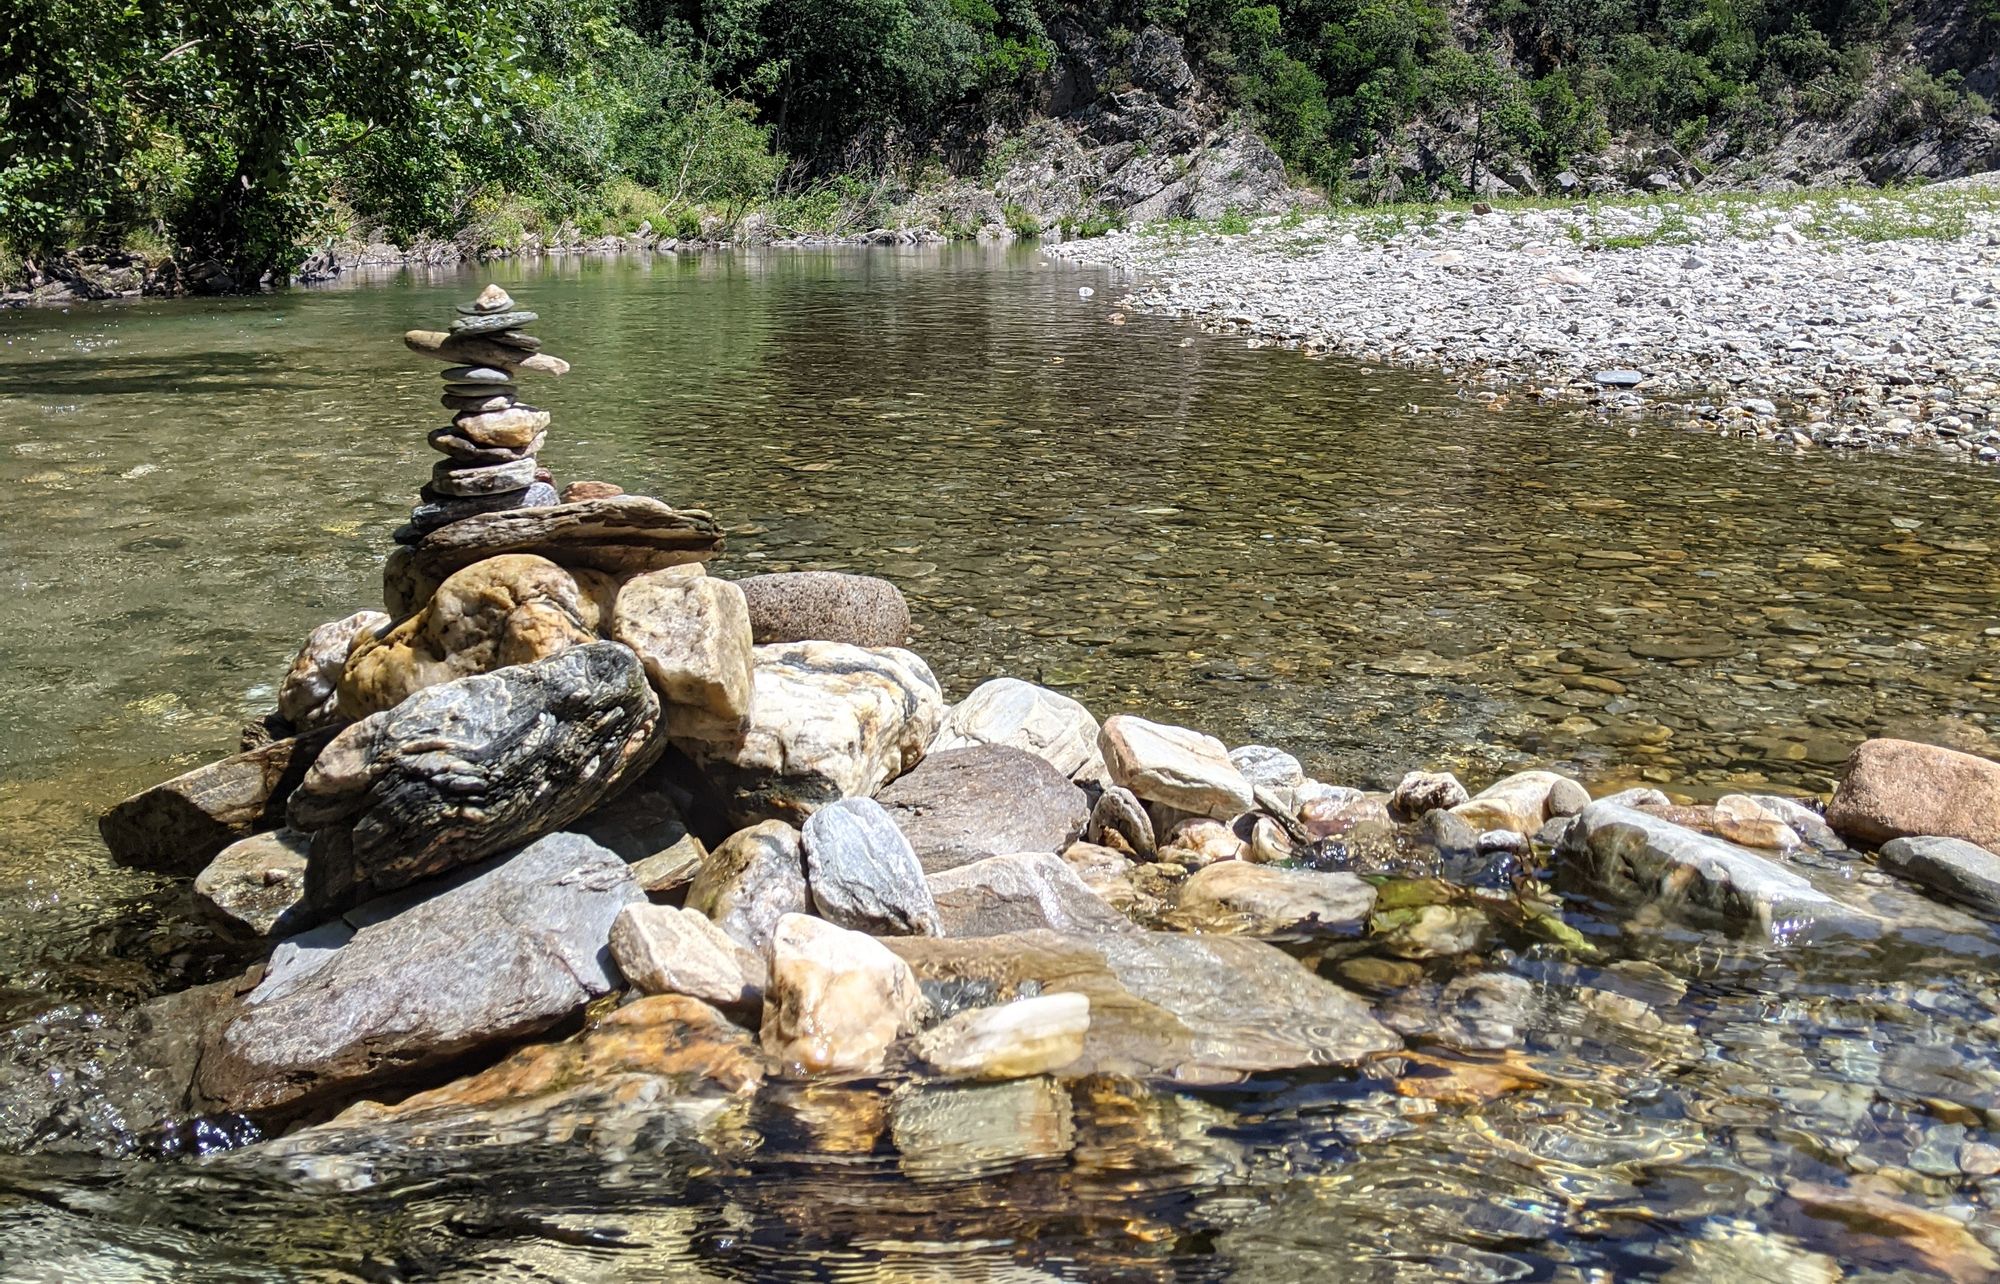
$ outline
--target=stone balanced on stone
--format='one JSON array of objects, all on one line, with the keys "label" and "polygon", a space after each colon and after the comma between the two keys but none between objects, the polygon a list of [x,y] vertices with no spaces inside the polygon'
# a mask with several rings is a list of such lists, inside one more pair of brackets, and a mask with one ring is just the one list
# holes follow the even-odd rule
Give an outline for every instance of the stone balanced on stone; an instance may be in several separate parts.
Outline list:
[{"label": "stone balanced on stone", "polygon": [[560,375],[568,364],[539,352],[541,340],[521,330],[538,319],[535,313],[518,309],[506,291],[490,283],[470,305],[460,305],[448,332],[408,331],[403,340],[414,351],[445,362],[443,405],[455,413],[451,425],[431,432],[427,442],[447,457],[437,464],[408,523],[394,533],[398,543],[413,544],[432,531],[461,519],[503,510],[557,504],[559,495],[535,459],[550,419],[549,413],[518,401],[516,372],[523,369]]}]

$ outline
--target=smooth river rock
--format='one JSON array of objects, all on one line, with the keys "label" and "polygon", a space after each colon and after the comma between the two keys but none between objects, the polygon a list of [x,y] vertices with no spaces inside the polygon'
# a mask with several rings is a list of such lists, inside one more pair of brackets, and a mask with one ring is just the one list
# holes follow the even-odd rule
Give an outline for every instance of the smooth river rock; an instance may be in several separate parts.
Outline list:
[{"label": "smooth river rock", "polygon": [[1364,1000],[1321,978],[1282,951],[1257,939],[1135,932],[1088,936],[1032,931],[981,939],[897,938],[883,942],[927,982],[989,984],[1002,999],[1014,997],[1030,981],[1044,993],[1078,993],[1089,999],[1090,1021],[1081,1055],[1060,1072],[1066,1077],[1113,1074],[1171,1078],[1189,1083],[1228,1083],[1259,1072],[1304,1067],[1350,1065],[1402,1045],[1399,1037],[1375,1020]]},{"label": "smooth river rock", "polygon": [[927,664],[913,653],[895,648],[867,649],[833,642],[802,642],[756,647],[749,720],[722,719],[699,709],[670,709],[669,730],[673,743],[702,769],[734,824],[777,818],[800,824],[816,809],[840,797],[871,795],[918,764],[943,715],[943,695]]},{"label": "smooth river rock", "polygon": [[518,336],[514,343],[502,343],[486,336],[455,336],[443,331],[410,330],[403,337],[406,347],[419,354],[455,366],[487,367],[510,372],[517,369],[556,376],[566,374],[570,368],[567,361],[526,348],[527,336]]},{"label": "smooth river rock", "polygon": [[634,653],[615,642],[594,642],[541,661],[426,688],[402,703],[347,727],[324,751],[288,804],[290,825],[314,835],[306,890],[314,907],[337,909],[560,829],[604,799],[657,751],[659,706]]},{"label": "smooth river rock", "polygon": [[771,820],[740,830],[718,845],[703,863],[687,890],[686,906],[705,915],[736,940],[759,954],[768,949],[777,922],[787,915],[809,910],[809,889],[805,876],[800,832],[783,821]]},{"label": "smooth river rock", "polygon": [[1615,901],[1651,905],[1699,926],[1748,927],[1778,941],[1832,935],[1876,936],[1880,921],[1816,889],[1807,879],[1772,858],[1605,799],[1587,806],[1565,833],[1556,853],[1559,866]]},{"label": "smooth river rock", "polygon": [[1378,898],[1374,887],[1353,873],[1284,868],[1238,860],[1223,860],[1198,869],[1184,885],[1175,921],[1190,930],[1257,935],[1299,934],[1339,937],[1363,935]]},{"label": "smooth river rock", "polygon": [[2000,913],[2000,854],[1959,838],[1923,836],[1893,839],[1881,847],[1879,866],[1950,898],[1989,913]]},{"label": "smooth river rock", "polygon": [[1067,696],[1018,679],[1002,677],[984,682],[948,711],[931,753],[992,744],[1022,750],[1044,759],[1065,777],[1092,776],[1101,772],[1102,762],[1097,744],[1100,725],[1082,704]]},{"label": "smooth river rock", "polygon": [[314,951],[301,965],[268,971],[262,982],[241,997],[202,1053],[196,1080],[197,1096],[210,1109],[292,1113],[339,1097],[402,1082],[477,1050],[538,1034],[614,987],[606,943],[619,910],[643,896],[619,857],[575,835],[554,834],[486,865],[449,888],[358,930],[339,947]]},{"label": "smooth river rock", "polygon": [[1105,720],[1100,733],[1100,749],[1111,780],[1144,800],[1194,815],[1229,820],[1255,806],[1252,787],[1229,757],[1226,747],[1215,738],[1196,731],[1121,714]]},{"label": "smooth river rock", "polygon": [[704,575],[697,564],[635,575],[618,589],[608,635],[634,649],[664,704],[697,708],[723,720],[740,720],[748,716],[753,694],[754,660],[750,620],[741,590],[733,583]]},{"label": "smooth river rock", "polygon": [[938,909],[914,850],[887,811],[872,798],[851,797],[826,804],[805,821],[802,833],[808,883],[818,914],[837,925],[878,935],[934,935],[940,931]]},{"label": "smooth river rock", "polygon": [[1028,751],[1004,746],[984,745],[933,753],[877,795],[908,839],[926,873],[934,873],[992,855],[1029,851],[1059,852],[1084,832],[1090,822],[1087,795],[1052,764]]},{"label": "smooth river rock", "polygon": [[610,929],[609,946],[618,970],[631,985],[646,994],[683,994],[725,1007],[754,1006],[762,1001],[767,969],[761,955],[745,947],[697,910],[637,902],[624,906]]},{"label": "smooth river rock", "polygon": [[1873,739],[1854,749],[1824,817],[1832,829],[1846,838],[1873,846],[1898,838],[1933,836],[1957,838],[1991,850],[2000,850],[2000,763],[1940,746],[1893,739]]},{"label": "smooth river rock", "polygon": [[1060,856],[1042,852],[1024,852],[989,857],[934,874],[929,880],[943,935],[960,938],[987,937],[1041,928],[1087,935],[1135,930],[1133,924],[1086,885],[1073,867]]},{"label": "smooth river rock", "polygon": [[301,732],[315,730],[339,721],[338,685],[353,650],[364,640],[391,624],[391,617],[380,611],[364,610],[314,628],[293,660],[278,690],[278,712]]},{"label": "smooth river rock", "polygon": [[1411,771],[1407,772],[1389,796],[1388,805],[1393,815],[1412,821],[1432,810],[1448,810],[1470,800],[1470,793],[1454,774],[1446,772]]},{"label": "smooth river rock", "polygon": [[1451,813],[1467,821],[1476,832],[1504,830],[1532,838],[1552,817],[1567,817],[1579,813],[1591,801],[1588,793],[1579,783],[1552,771],[1530,770],[1508,776],[1475,795],[1471,799],[1450,808]]},{"label": "smooth river rock", "polygon": [[769,981],[761,1035],[764,1050],[793,1073],[868,1072],[880,1069],[893,1042],[913,1032],[927,1006],[911,968],[875,938],[802,914],[790,914],[778,921],[771,942]]},{"label": "smooth river rock", "polygon": [[623,576],[706,560],[722,547],[723,535],[710,514],[697,510],[676,510],[655,499],[631,494],[487,513],[452,522],[429,533],[413,546],[410,565],[414,573],[439,579],[474,562],[507,553],[526,553],[544,557],[562,566],[588,568]]},{"label": "smooth river rock", "polygon": [[203,766],[120,801],[100,818],[99,831],[114,860],[123,865],[191,877],[234,841],[284,824],[286,803],[336,733],[328,728],[274,742]]},{"label": "smooth river rock", "polygon": [[514,554],[491,558],[455,572],[442,581],[423,608],[390,629],[358,640],[339,679],[338,706],[343,717],[357,719],[392,708],[426,687],[502,668],[545,659],[571,647],[597,641],[619,587],[601,572],[567,569],[538,556]]},{"label": "smooth river rock", "polygon": [[757,575],[735,581],[745,597],[757,645],[810,641],[829,641],[870,648],[907,646],[911,620],[906,601],[894,584],[876,577],[824,571],[804,571]]},{"label": "smooth river rock", "polygon": [[1027,1077],[1058,1071],[1081,1057],[1090,1021],[1089,999],[1081,993],[1061,993],[1033,997],[958,1013],[916,1039],[915,1051],[933,1070],[945,1076],[969,1079],[1002,1079]]}]

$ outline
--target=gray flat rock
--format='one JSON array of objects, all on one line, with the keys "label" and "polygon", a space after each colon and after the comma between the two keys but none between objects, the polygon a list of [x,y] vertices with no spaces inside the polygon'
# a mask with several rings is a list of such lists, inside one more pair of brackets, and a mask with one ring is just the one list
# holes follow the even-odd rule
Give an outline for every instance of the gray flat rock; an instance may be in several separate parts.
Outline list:
[{"label": "gray flat rock", "polygon": [[362,1092],[419,1078],[466,1054],[540,1033],[615,986],[606,944],[619,910],[643,896],[618,856],[576,835],[555,834],[488,864],[454,887],[355,933],[346,942],[304,951],[243,996],[204,1049],[195,1085],[201,1103],[210,1109],[289,1114]]},{"label": "gray flat rock", "polygon": [[1086,831],[1091,813],[1086,794],[1055,766],[1032,752],[1000,745],[982,745],[934,753],[876,795],[909,840],[926,873],[934,873],[989,856],[1031,851],[1058,852]]},{"label": "gray flat rock", "polygon": [[1134,924],[1088,887],[1074,869],[1059,856],[1035,851],[989,857],[932,875],[929,880],[943,935],[954,937],[987,937],[1041,928],[1087,935],[1137,930]]},{"label": "gray flat rock", "polygon": [[934,935],[939,933],[938,909],[915,853],[895,822],[880,804],[869,798],[842,798],[822,807],[806,820],[802,833],[808,882],[819,916],[840,926],[877,935]]},{"label": "gray flat rock", "polygon": [[1923,836],[1894,839],[1881,848],[1879,866],[1949,898],[1989,913],[2000,913],[2000,855],[1962,839]]}]

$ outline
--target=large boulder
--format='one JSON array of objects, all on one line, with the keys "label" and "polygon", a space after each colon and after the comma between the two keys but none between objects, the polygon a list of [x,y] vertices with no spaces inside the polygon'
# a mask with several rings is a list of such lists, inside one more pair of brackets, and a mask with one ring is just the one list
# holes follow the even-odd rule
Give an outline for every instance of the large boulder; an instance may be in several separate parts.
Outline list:
[{"label": "large boulder", "polygon": [[424,688],[508,666],[526,664],[599,639],[618,589],[611,577],[595,571],[569,571],[541,557],[517,554],[495,557],[457,571],[444,580],[421,610],[380,634],[364,635],[354,647],[339,681],[338,708],[341,715],[355,720],[393,707]]},{"label": "large boulder", "polygon": [[907,837],[926,873],[934,873],[993,855],[1028,851],[1059,852],[1086,830],[1091,815],[1087,795],[1049,762],[1024,750],[994,744],[934,753],[878,794],[878,799]]},{"label": "large boulder", "polygon": [[633,652],[617,643],[598,642],[565,651],[549,659],[427,688],[395,707],[349,726],[326,748],[288,804],[291,826],[313,835],[307,882],[308,900],[319,909],[336,909],[465,864],[561,828],[597,804],[644,767],[657,744],[658,703]]},{"label": "large boulder", "polygon": [[1820,890],[1802,874],[1772,858],[1608,799],[1588,805],[1565,832],[1556,852],[1560,870],[1615,901],[1648,905],[1699,926],[1747,927],[1778,941],[1829,935],[1878,936],[1881,926],[1879,919]]},{"label": "large boulder", "polygon": [[686,895],[686,906],[705,915],[734,939],[760,954],[767,949],[777,923],[786,915],[808,911],[809,891],[804,872],[800,833],[784,821],[765,821],[731,835],[710,854],[694,877]]},{"label": "large boulder", "polygon": [[798,913],[779,920],[771,943],[770,972],[761,1036],[765,1051],[794,1072],[816,1073],[833,1072],[866,1073],[880,1069],[891,1044],[914,1031],[927,1006],[911,969],[877,939]]},{"label": "large boulder", "polygon": [[194,875],[230,844],[253,833],[283,825],[287,801],[336,734],[331,728],[279,740],[198,768],[122,800],[100,818],[99,831],[114,860],[124,865],[184,876]]},{"label": "large boulder", "polygon": [[470,564],[507,553],[535,554],[565,567],[593,569],[623,576],[707,560],[722,547],[722,533],[710,514],[697,510],[676,510],[655,499],[630,494],[563,504],[518,508],[467,517],[432,530],[414,545],[406,565],[408,575],[441,579]]},{"label": "large boulder", "polygon": [[431,897],[362,927],[343,943],[293,953],[284,967],[276,957],[260,982],[239,997],[203,1050],[195,1082],[198,1104],[210,1109],[290,1114],[361,1092],[407,1081],[476,1051],[541,1033],[615,986],[605,942],[622,907],[643,897],[622,859],[576,835],[554,834],[485,866]]},{"label": "large boulder", "polygon": [[893,583],[874,577],[826,571],[804,571],[751,576],[736,582],[745,597],[756,643],[760,645],[808,641],[838,642],[868,648],[907,646],[911,620],[905,598]]},{"label": "large boulder", "polygon": [[742,591],[730,582],[705,576],[697,565],[635,575],[619,588],[608,634],[637,652],[663,704],[698,708],[723,720],[742,720],[750,710],[754,670],[751,627]]},{"label": "large boulder", "polygon": [[809,888],[819,916],[838,925],[879,935],[936,934],[939,930],[937,907],[914,851],[889,814],[872,798],[845,798],[827,804],[807,819],[802,832]]},{"label": "large boulder", "polygon": [[750,719],[740,722],[695,709],[669,710],[671,741],[693,760],[719,792],[724,810],[740,826],[775,817],[798,824],[819,807],[840,797],[871,795],[918,763],[941,720],[944,708],[941,688],[922,658],[897,648],[866,649],[840,643],[811,641],[756,647]]},{"label": "large boulder", "polygon": [[943,935],[955,937],[987,937],[1041,928],[1086,935],[1135,930],[1133,924],[1090,888],[1062,857],[1043,852],[1027,852],[989,857],[934,874],[929,881]]},{"label": "large boulder", "polygon": [[1003,677],[984,682],[948,711],[938,735],[930,747],[932,753],[992,744],[1025,751],[1046,760],[1065,777],[1089,776],[1101,773],[1102,761],[1097,745],[1100,726],[1086,708],[1074,699],[1018,679]]},{"label": "large boulder", "polygon": [[2000,913],[2000,854],[1961,839],[1942,837],[1907,837],[1892,840],[1881,847],[1879,866],[1944,895],[1989,913]]},{"label": "large boulder", "polygon": [[1311,1066],[1351,1065],[1402,1046],[1399,1037],[1375,1020],[1367,1004],[1271,945],[1253,939],[1133,932],[1084,937],[1040,930],[979,939],[895,938],[883,943],[910,964],[919,981],[989,987],[1003,1001],[1027,992],[1083,994],[1089,1001],[1090,1021],[1081,1055],[1060,1070],[1064,1077],[1116,1074],[1171,1078],[1184,1083],[1226,1083],[1260,1072]]},{"label": "large boulder", "polygon": [[279,688],[278,711],[281,717],[301,731],[314,730],[340,721],[338,685],[352,651],[363,641],[392,623],[389,616],[380,611],[362,610],[342,619],[323,624],[313,630],[293,660]]},{"label": "large boulder", "polygon": [[1824,819],[1841,836],[1873,846],[1901,837],[1935,836],[1957,838],[1991,850],[2000,850],[2000,763],[1940,746],[1896,739],[1875,739],[1864,742],[1851,754]]},{"label": "large boulder", "polygon": [[1353,873],[1284,868],[1226,859],[1198,869],[1184,886],[1175,921],[1194,931],[1259,935],[1358,936],[1365,931],[1377,899],[1375,888]]},{"label": "large boulder", "polygon": [[1122,714],[1106,719],[1100,734],[1100,747],[1110,778],[1144,800],[1190,814],[1228,820],[1254,807],[1253,790],[1218,739],[1192,730]]}]

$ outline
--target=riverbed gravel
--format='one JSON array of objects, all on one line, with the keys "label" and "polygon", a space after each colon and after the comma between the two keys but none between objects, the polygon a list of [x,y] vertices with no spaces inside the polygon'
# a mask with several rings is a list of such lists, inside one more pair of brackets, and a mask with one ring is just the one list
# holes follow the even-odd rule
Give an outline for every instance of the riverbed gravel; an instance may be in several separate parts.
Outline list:
[{"label": "riverbed gravel", "polygon": [[1797,446],[1853,447],[1937,444],[1978,463],[2000,463],[2000,177],[1990,175],[1903,193],[1823,193],[1679,198],[1632,204],[1333,211],[1325,216],[1157,226],[1049,247],[1053,257],[1130,271],[1138,278],[1116,308],[1196,320],[1204,329],[1330,356],[1436,369],[1464,381],[1467,397],[1498,404],[1517,396],[1586,403],[1610,413],[1667,413],[1693,426]]}]

